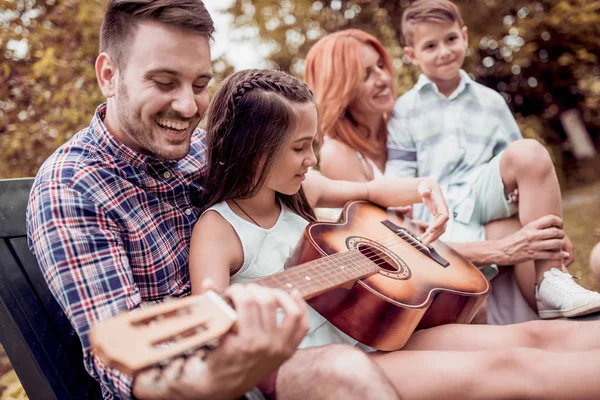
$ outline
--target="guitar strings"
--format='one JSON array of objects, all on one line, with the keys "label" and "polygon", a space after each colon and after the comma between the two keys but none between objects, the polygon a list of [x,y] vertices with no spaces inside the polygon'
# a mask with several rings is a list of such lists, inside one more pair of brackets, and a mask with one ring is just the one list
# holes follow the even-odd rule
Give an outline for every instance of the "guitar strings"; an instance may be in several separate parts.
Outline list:
[{"label": "guitar strings", "polygon": [[[347,251],[340,253],[335,253],[341,256],[335,261],[351,261],[356,264],[357,260],[349,260],[354,254],[359,253],[378,267],[385,264],[389,264],[380,254],[385,253],[373,246],[369,246],[369,248],[363,252],[357,249],[354,251]],[[403,239],[406,243],[419,250],[419,247],[427,247],[421,243],[418,242],[411,236],[407,233],[403,232],[401,233],[393,233],[392,235],[388,235],[380,240],[372,240],[387,249],[400,244],[397,240],[399,238]],[[322,258],[314,260],[317,267],[320,264],[325,264],[332,261],[327,256]],[[411,238],[407,241],[406,237]],[[342,258],[346,258],[348,260],[343,260]]]},{"label": "guitar strings", "polygon": [[[395,245],[400,245],[396,238],[400,237],[405,242],[418,250],[421,246],[426,248],[426,246],[412,238],[406,233],[394,233],[391,235],[387,235],[386,237],[376,240],[368,239],[375,242],[379,245],[387,249]],[[368,259],[372,261],[379,266],[386,263],[385,259],[382,264],[378,264],[375,260],[376,258],[382,261],[382,257],[378,254],[383,253],[380,249],[370,245],[367,251],[363,252],[357,249],[357,251],[364,255]],[[404,235],[408,236],[412,240],[406,240]],[[336,253],[339,254],[349,253],[348,251],[343,253]],[[318,259],[314,261],[322,260],[323,259]]]}]

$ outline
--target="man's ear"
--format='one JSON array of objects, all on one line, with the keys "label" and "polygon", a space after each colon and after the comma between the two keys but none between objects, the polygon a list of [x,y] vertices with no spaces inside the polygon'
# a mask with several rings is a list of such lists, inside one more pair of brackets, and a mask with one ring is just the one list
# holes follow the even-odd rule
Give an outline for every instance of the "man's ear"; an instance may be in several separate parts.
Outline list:
[{"label": "man's ear", "polygon": [[465,42],[467,47],[468,47],[468,31],[467,26],[463,26],[461,30],[462,32],[463,38]]},{"label": "man's ear", "polygon": [[418,61],[415,56],[415,53],[413,47],[409,46],[407,46],[403,48],[404,52],[409,58],[412,64],[417,65],[418,65]]},{"label": "man's ear", "polygon": [[106,98],[110,98],[114,96],[117,88],[116,84],[118,71],[116,65],[112,59],[108,54],[103,52],[97,57],[95,65],[97,79],[100,88],[103,94]]}]

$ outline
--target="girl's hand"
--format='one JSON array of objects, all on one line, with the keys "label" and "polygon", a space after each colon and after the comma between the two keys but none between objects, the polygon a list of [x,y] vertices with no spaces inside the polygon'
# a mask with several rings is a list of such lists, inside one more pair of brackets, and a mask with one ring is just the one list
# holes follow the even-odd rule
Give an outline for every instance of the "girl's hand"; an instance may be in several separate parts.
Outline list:
[{"label": "girl's hand", "polygon": [[421,237],[421,241],[426,245],[435,241],[445,232],[446,224],[449,218],[449,212],[442,192],[436,180],[429,178],[425,178],[419,185],[418,190],[423,203],[430,212],[434,219],[426,231]]}]

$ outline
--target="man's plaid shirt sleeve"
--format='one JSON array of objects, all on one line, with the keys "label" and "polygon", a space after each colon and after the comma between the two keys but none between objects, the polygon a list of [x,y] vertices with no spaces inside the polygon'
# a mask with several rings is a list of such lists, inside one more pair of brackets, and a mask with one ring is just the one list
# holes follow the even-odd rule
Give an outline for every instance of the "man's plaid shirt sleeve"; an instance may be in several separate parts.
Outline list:
[{"label": "man's plaid shirt sleeve", "polygon": [[136,308],[141,302],[139,291],[134,283],[126,254],[117,227],[102,208],[75,190],[62,183],[44,182],[34,187],[30,197],[27,222],[29,246],[35,255],[51,290],[74,327],[82,342],[85,367],[90,374],[99,381],[116,397],[126,399],[132,397],[132,378],[107,367],[91,353],[88,333],[92,323],[128,309]]}]

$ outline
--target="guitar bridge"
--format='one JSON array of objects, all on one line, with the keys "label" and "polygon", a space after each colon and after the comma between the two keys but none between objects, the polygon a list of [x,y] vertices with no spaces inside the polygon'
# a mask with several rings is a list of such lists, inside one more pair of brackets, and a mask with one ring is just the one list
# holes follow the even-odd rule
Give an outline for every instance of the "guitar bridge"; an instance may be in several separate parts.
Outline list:
[{"label": "guitar bridge", "polygon": [[395,233],[422,253],[443,267],[449,267],[449,262],[440,255],[432,246],[428,246],[424,245],[418,237],[408,230],[395,224],[389,220],[385,220],[380,222],[394,233]]}]

